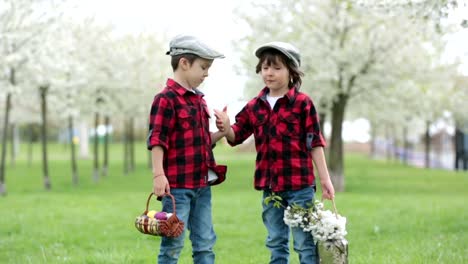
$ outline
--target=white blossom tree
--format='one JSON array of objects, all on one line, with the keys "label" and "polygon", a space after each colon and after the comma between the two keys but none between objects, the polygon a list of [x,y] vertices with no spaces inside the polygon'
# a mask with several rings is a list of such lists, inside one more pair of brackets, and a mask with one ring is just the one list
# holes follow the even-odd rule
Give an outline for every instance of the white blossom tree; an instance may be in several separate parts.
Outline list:
[{"label": "white blossom tree", "polygon": [[455,129],[454,152],[455,156],[454,165],[454,169],[457,170],[460,168],[459,163],[459,154],[458,149],[461,146],[457,146],[457,137],[462,136],[462,132],[468,134],[468,110],[467,106],[468,98],[468,76],[457,76],[455,84],[451,91],[450,91],[452,95],[450,99],[450,107],[449,111],[454,114],[453,115]]},{"label": "white blossom tree", "polygon": [[164,39],[156,38],[156,34],[142,34],[135,36],[127,36],[120,39],[118,47],[116,51],[121,61],[120,68],[115,70],[119,80],[119,85],[116,87],[113,107],[118,115],[122,120],[124,149],[123,166],[125,175],[135,168],[134,142],[134,137],[135,124],[147,124],[148,108],[154,96],[163,85],[164,78],[168,76],[170,67],[168,63],[168,57],[164,55],[165,53],[163,46]]},{"label": "white blossom tree", "polygon": [[[80,50],[79,47],[80,41],[79,37],[83,37],[85,34],[80,34],[83,29],[78,24],[62,19],[58,23],[58,27],[54,32],[54,41],[50,45],[54,52],[47,58],[50,64],[55,65],[51,70],[51,66],[46,67],[49,73],[53,73],[51,84],[54,88],[51,99],[56,101],[53,105],[55,112],[60,114],[57,118],[63,123],[67,124],[68,140],[70,147],[70,155],[72,179],[73,184],[77,185],[79,180],[76,153],[74,139],[75,121],[80,115],[81,110],[85,107],[80,104],[80,94],[82,87],[84,87],[87,81],[86,61],[81,61],[78,55]],[[91,25],[87,24],[87,29],[90,30]]]},{"label": "white blossom tree", "polygon": [[110,101],[109,97],[113,92],[112,88],[117,82],[113,75],[113,69],[119,66],[119,62],[114,59],[113,51],[114,45],[111,37],[111,33],[113,29],[110,25],[100,25],[91,19],[81,22],[75,32],[77,40],[75,49],[76,59],[85,69],[83,80],[79,85],[80,95],[76,102],[80,107],[80,114],[82,118],[94,116],[94,129],[95,133],[94,137],[93,174],[93,179],[98,182],[100,173],[99,162],[99,143],[97,131],[100,124],[100,120],[102,112]]},{"label": "white blossom tree", "polygon": [[[252,58],[252,48],[266,41],[279,40],[292,42],[301,49],[303,68],[306,78],[302,89],[311,95],[319,108],[319,113],[330,109],[332,129],[329,147],[329,162],[330,174],[336,190],[340,191],[344,190],[344,174],[342,128],[343,122],[352,99],[364,94],[376,94],[390,86],[403,74],[412,75],[416,70],[413,64],[406,64],[407,54],[424,52],[421,46],[426,32],[431,25],[424,20],[415,20],[404,15],[385,16],[381,14],[373,13],[356,6],[350,1],[327,1],[304,0],[293,3],[279,3],[257,7],[259,10],[254,17],[243,17],[243,21],[249,25],[252,31],[250,35],[244,39],[243,52]],[[251,63],[247,63],[244,56],[244,64],[252,70]]]},{"label": "white blossom tree", "polygon": [[7,80],[6,89],[2,89],[5,93],[5,106],[3,130],[2,147],[0,161],[0,194],[6,195],[5,178],[6,139],[8,135],[9,120],[12,107],[12,97],[20,93],[23,80],[18,80],[18,73],[26,63],[29,63],[35,51],[31,44],[50,27],[58,14],[57,6],[51,1],[15,0],[2,0],[0,4],[0,79]]},{"label": "white blossom tree", "polygon": [[31,46],[33,50],[31,62],[26,64],[24,71],[19,73],[27,81],[27,88],[22,92],[38,95],[40,99],[41,129],[42,156],[43,170],[44,186],[46,190],[51,189],[51,184],[49,170],[47,143],[48,134],[47,130],[48,126],[48,114],[50,106],[58,110],[61,102],[60,97],[63,87],[59,86],[63,84],[62,78],[63,70],[67,70],[64,62],[67,55],[66,50],[66,44],[67,39],[60,38],[60,34],[57,34],[57,28],[53,26],[44,31],[40,36],[33,40]]},{"label": "white blossom tree", "polygon": [[468,109],[467,105],[468,99],[468,76],[461,76],[461,75],[456,78],[454,86],[450,89],[448,93],[451,94],[450,99],[449,109],[454,115],[454,119],[458,122],[462,123],[464,122],[468,122]]},{"label": "white blossom tree", "polygon": [[[384,14],[392,16],[403,14],[411,18],[429,20],[433,22],[436,30],[443,31],[442,26],[443,20],[455,13],[462,12],[463,8],[468,7],[468,2],[465,0],[353,0],[352,2],[366,10],[370,10]],[[459,15],[456,19],[455,23],[463,27],[468,27],[468,13],[464,13]]]}]

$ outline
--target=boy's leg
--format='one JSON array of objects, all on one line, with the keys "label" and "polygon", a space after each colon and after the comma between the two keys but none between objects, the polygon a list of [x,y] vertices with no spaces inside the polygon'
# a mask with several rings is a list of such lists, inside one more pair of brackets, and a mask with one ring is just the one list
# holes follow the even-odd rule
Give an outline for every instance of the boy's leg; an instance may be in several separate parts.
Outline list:
[{"label": "boy's leg", "polygon": [[262,203],[263,209],[262,216],[264,224],[268,232],[268,236],[266,240],[266,246],[271,252],[270,264],[285,264],[289,263],[289,228],[284,222],[284,208],[277,208],[273,206],[273,203],[269,203],[265,206],[264,199],[272,193],[268,191],[264,191],[263,196]]},{"label": "boy's leg", "polygon": [[[178,218],[185,223],[185,230],[179,237],[175,238],[170,238],[162,237],[161,240],[160,253],[159,251],[158,262],[160,264],[173,264],[177,263],[180,253],[184,245],[184,239],[187,228],[188,221],[190,212],[190,205],[193,195],[193,190],[187,189],[171,189],[171,194],[174,196],[176,204],[176,213]],[[172,201],[170,197],[166,196],[163,199],[163,211],[168,212],[173,212]]]},{"label": "boy's leg", "polygon": [[[310,232],[303,232],[302,228],[296,227],[291,229],[292,233],[294,242],[294,249],[299,255],[299,259],[301,264],[313,264],[318,263],[318,259],[316,247],[314,243],[313,238]],[[313,202],[314,195],[314,191],[313,187],[309,187],[296,191],[292,191],[287,193],[287,201],[289,205],[296,204],[300,206],[305,207],[310,206],[310,203]]]},{"label": "boy's leg", "polygon": [[188,227],[190,231],[190,239],[192,243],[193,255],[193,260],[195,264],[213,264],[215,260],[215,255],[213,251],[213,247],[216,241],[216,236],[213,228],[212,219],[211,192],[211,187],[205,187],[194,190],[196,195],[192,201]]}]

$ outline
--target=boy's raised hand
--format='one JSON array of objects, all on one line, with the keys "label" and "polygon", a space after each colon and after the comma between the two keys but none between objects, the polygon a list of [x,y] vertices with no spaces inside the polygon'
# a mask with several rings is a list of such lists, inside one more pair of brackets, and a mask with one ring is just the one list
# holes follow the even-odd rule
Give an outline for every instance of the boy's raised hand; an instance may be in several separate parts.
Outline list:
[{"label": "boy's raised hand", "polygon": [[230,127],[230,121],[229,117],[227,113],[227,106],[225,106],[222,111],[215,109],[214,109],[216,120],[216,125],[219,131],[224,132]]}]

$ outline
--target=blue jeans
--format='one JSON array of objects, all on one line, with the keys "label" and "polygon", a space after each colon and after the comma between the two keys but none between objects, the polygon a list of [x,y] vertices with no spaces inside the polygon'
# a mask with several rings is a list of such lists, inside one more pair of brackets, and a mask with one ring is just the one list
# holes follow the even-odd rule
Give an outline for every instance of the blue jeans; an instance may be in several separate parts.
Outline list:
[{"label": "blue jeans", "polygon": [[[179,219],[185,223],[185,230],[178,238],[170,238],[162,237],[158,262],[160,264],[168,264],[177,263],[181,251],[184,245],[184,240],[187,227],[190,232],[190,239],[192,243],[192,247],[193,253],[192,255],[194,264],[210,264],[214,263],[215,257],[213,247],[216,241],[216,236],[213,228],[211,206],[211,188],[207,187],[194,189],[171,189],[171,193],[174,197],[176,202],[176,213]],[[172,201],[170,197],[165,196],[163,199],[163,211],[168,212],[173,212],[172,207]]]},{"label": "blue jeans", "polygon": [[[268,236],[266,240],[266,246],[271,252],[270,264],[289,264],[289,240],[290,228],[283,221],[285,208],[278,208],[274,207],[271,201],[267,206],[263,201],[267,196],[271,195],[271,191],[264,191],[262,203],[263,207],[262,217],[265,226],[268,232]],[[291,229],[294,242],[294,249],[299,255],[300,264],[313,264],[318,263],[318,258],[316,246],[314,243],[312,235],[308,231],[307,233],[303,232],[301,228],[297,227]],[[314,188],[311,186],[300,190],[275,193],[282,197],[284,206],[295,204],[305,207],[313,201],[314,195]]]}]

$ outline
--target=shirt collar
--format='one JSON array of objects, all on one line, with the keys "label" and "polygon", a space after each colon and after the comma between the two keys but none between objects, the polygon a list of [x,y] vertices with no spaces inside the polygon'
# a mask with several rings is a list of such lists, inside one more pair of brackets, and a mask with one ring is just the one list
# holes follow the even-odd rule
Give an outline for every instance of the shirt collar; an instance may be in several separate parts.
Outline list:
[{"label": "shirt collar", "polygon": [[[293,87],[289,89],[289,90],[284,96],[288,98],[289,102],[290,103],[294,102],[294,101],[296,97],[298,92],[295,87]],[[264,87],[260,92],[258,95],[258,98],[263,99],[261,100],[266,101],[266,97],[269,93],[269,89],[268,87]]]},{"label": "shirt collar", "polygon": [[[195,94],[182,86],[174,80],[170,78],[168,78],[166,84],[167,87],[174,90],[177,94],[182,95],[180,96],[187,94],[185,93],[193,94]],[[193,88],[193,90],[197,96],[198,95],[204,96],[204,94],[202,92],[195,88]]]}]

